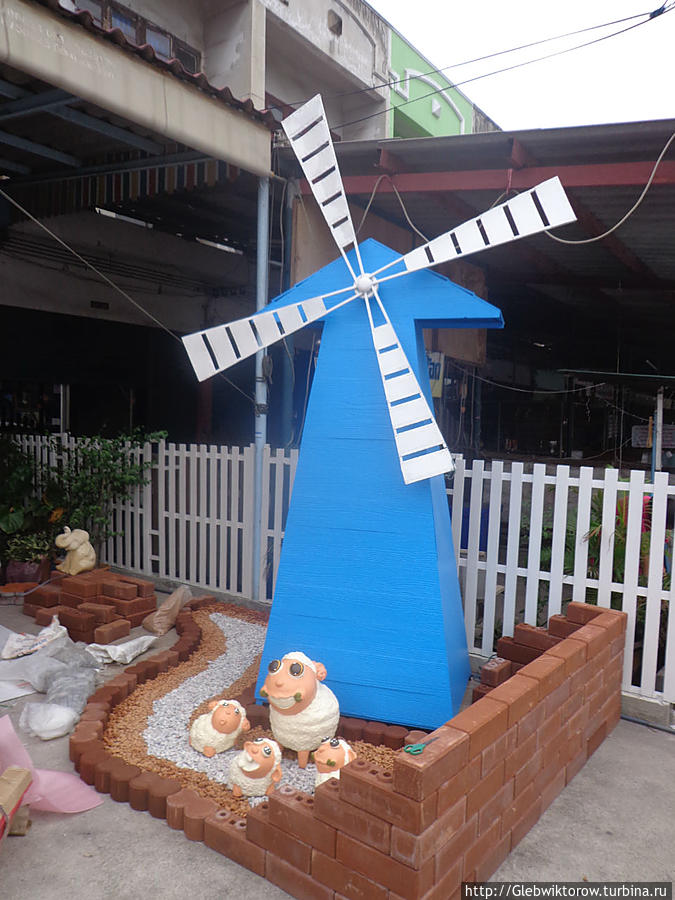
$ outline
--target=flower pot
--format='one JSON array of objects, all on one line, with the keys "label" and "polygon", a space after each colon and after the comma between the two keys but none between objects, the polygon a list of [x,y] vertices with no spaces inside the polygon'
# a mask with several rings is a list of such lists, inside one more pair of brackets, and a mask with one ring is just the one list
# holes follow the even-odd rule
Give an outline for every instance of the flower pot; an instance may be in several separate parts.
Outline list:
[{"label": "flower pot", "polygon": [[6,565],[5,576],[7,583],[36,582],[40,583],[48,581],[51,569],[51,564],[49,558],[45,556],[38,560],[28,562],[15,560],[9,560]]}]

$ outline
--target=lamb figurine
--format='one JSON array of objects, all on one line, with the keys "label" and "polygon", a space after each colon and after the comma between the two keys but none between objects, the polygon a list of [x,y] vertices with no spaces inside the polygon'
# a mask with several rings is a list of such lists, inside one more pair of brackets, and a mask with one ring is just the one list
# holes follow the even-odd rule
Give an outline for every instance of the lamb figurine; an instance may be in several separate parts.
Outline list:
[{"label": "lamb figurine", "polygon": [[333,692],[323,683],[327,674],[325,666],[321,663],[310,660],[303,652],[295,651],[286,654],[282,660],[275,659],[268,665],[268,674],[260,692],[261,696],[270,699],[270,724],[275,740],[284,747],[297,751],[299,767],[304,769],[309,759],[309,753],[317,748],[326,737],[334,737],[340,716],[338,701]]},{"label": "lamb figurine", "polygon": [[315,787],[332,778],[340,779],[340,769],[357,757],[356,751],[344,740],[333,737],[322,742],[314,753],[314,761],[317,769]]},{"label": "lamb figurine", "polygon": [[89,540],[90,536],[86,530],[80,529],[72,530],[66,526],[63,532],[55,538],[56,548],[67,551],[63,561],[55,567],[67,575],[72,576],[95,569],[96,561],[96,553]]},{"label": "lamb figurine", "polygon": [[210,701],[209,706],[210,712],[200,715],[193,723],[190,730],[189,742],[194,749],[210,758],[216,754],[231,749],[241,733],[249,731],[250,724],[240,703],[235,700]]},{"label": "lamb figurine", "polygon": [[281,749],[275,741],[264,738],[257,738],[253,741],[245,742],[243,750],[231,761],[228,778],[228,782],[231,786],[233,795],[237,798],[270,795],[282,777],[281,760]]}]

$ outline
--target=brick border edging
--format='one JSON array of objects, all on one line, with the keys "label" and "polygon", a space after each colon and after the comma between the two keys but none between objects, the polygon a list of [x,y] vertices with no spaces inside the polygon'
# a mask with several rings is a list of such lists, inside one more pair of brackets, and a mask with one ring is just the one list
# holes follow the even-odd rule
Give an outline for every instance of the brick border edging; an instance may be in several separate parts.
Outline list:
[{"label": "brick border edging", "polygon": [[[360,758],[344,768],[340,780],[331,780],[317,788],[314,797],[284,785],[243,820],[174,780],[141,770],[106,752],[101,736],[110,710],[140,684],[190,656],[200,643],[201,631],[187,610],[175,621],[180,640],[172,648],[126,670],[93,694],[70,741],[70,755],[82,779],[96,789],[185,831],[187,839],[199,840],[302,900],[447,900],[458,893],[462,881],[487,880],[618,722],[626,614],[574,602],[569,605],[577,629],[432,733],[437,739],[417,758],[403,753],[395,758],[393,774]],[[192,603],[193,610],[213,602],[206,599]]]}]

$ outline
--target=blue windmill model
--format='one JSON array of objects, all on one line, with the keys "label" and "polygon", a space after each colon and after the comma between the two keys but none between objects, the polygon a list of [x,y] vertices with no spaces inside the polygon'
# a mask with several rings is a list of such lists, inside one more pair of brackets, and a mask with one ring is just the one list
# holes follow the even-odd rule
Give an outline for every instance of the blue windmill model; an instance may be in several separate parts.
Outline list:
[{"label": "blue windmill model", "polygon": [[344,714],[380,721],[434,728],[457,713],[469,677],[469,662],[444,477],[454,469],[451,454],[433,417],[422,328],[487,328],[503,326],[500,310],[428,269],[434,265],[573,221],[575,217],[558,179],[552,178],[402,256],[373,240],[357,243],[321,99],[318,95],[283,121],[284,129],[340,252],[340,257],[282,295],[253,316],[185,336],[183,340],[199,381],[208,378],[312,323],[324,322],[320,350],[310,397],[262,663],[299,649],[326,665],[328,680]]}]

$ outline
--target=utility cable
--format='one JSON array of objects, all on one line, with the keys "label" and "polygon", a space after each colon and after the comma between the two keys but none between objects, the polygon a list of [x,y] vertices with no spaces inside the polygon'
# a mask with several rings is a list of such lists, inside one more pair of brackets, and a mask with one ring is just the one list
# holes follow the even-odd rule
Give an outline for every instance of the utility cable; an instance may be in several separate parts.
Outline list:
[{"label": "utility cable", "polygon": [[594,388],[602,386],[607,383],[603,382],[592,386],[587,386],[573,389],[555,390],[531,389],[525,389],[507,385],[488,379],[477,374],[470,372],[448,357],[448,361],[454,367],[466,375],[477,379],[483,382],[497,387],[502,389],[520,393],[533,394],[553,395],[570,394],[591,390]]},{"label": "utility cable", "polygon": [[[650,15],[647,19],[606,35],[574,46],[566,49],[553,52],[539,57],[466,79],[456,83],[451,87],[456,88],[485,78],[511,71],[542,61],[564,55],[569,53],[601,42],[613,37],[626,33],[651,21],[654,16]],[[341,123],[335,128],[343,128],[360,123],[431,97],[448,90],[447,86],[429,92],[419,97],[408,100],[394,106],[390,106],[354,120]],[[659,15],[668,13],[675,7],[675,3],[671,3],[667,8],[662,8]]]},{"label": "utility cable", "polygon": [[[91,270],[130,303],[140,312],[152,321],[175,340],[182,344],[182,340],[152,313],[135,300],[126,292],[65,241],[34,216],[17,201],[0,188],[0,196],[3,197],[31,221],[43,230],[84,265]],[[234,388],[255,406],[254,398],[221,373],[218,373],[222,379]]]},{"label": "utility cable", "polygon": [[544,232],[550,239],[563,244],[574,245],[589,244],[603,239],[609,236],[628,220],[641,204],[652,184],[659,166],[668,150],[675,139],[675,131],[669,138],[663,148],[653,167],[649,178],[637,200],[629,210],[625,213],[623,217],[604,233],[585,239],[573,240],[560,238],[548,231]]},{"label": "utility cable", "polygon": [[420,236],[425,243],[428,242],[428,238],[414,225],[409,215],[403,200],[392,178],[386,173],[379,176],[375,184],[370,197],[364,211],[360,222],[355,232],[358,235],[365,221],[378,189],[383,179],[387,178],[390,182],[393,190],[399,202],[405,218],[412,230]]},{"label": "utility cable", "polygon": [[[435,69],[413,76],[413,79],[424,78],[436,74],[441,74],[452,69],[459,68],[488,60],[555,41],[575,36],[603,28],[607,28],[640,18],[648,17],[647,21],[667,11],[665,3],[659,11],[645,12],[595,25],[534,41],[514,47]],[[371,92],[398,85],[407,82],[407,77],[383,83],[371,87],[337,93],[323,99],[339,99]],[[286,106],[299,106],[306,102],[309,98],[303,100],[293,101]],[[458,85],[450,84],[448,90]]]}]

